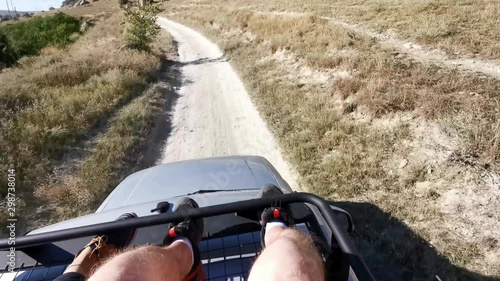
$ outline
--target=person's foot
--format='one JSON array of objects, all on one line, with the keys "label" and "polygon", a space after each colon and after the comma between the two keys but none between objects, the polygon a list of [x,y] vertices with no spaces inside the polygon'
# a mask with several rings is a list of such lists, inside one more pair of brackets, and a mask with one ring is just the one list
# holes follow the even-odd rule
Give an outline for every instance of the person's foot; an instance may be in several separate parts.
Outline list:
[{"label": "person's foot", "polygon": [[[261,244],[264,249],[265,247],[265,236],[268,223],[275,223],[283,226],[284,227],[289,227],[294,224],[294,220],[292,212],[288,205],[281,206],[281,202],[275,202],[275,205],[267,208],[263,209],[259,216],[262,227],[261,232]],[[258,198],[272,198],[277,197],[283,195],[283,191],[276,186],[271,184],[267,184],[259,191]]]},{"label": "person's foot", "polygon": [[[136,233],[136,229],[130,229],[127,231],[115,231],[96,236],[84,247],[84,249],[88,247],[92,250],[92,255],[96,253],[98,257],[106,257],[113,252],[126,248],[134,238]],[[125,213],[119,216],[115,221],[119,221],[129,219],[138,218],[137,214],[133,213]]]},{"label": "person's foot", "polygon": [[[172,223],[168,225],[168,231],[163,241],[163,245],[167,246],[178,240],[182,241],[185,237],[189,242],[192,250],[193,258],[193,265],[188,275],[185,279],[186,281],[205,280],[205,275],[203,271],[199,249],[199,244],[202,238],[204,230],[204,223],[202,218],[195,219],[187,218],[183,221],[178,223]],[[173,210],[173,212],[198,208],[200,206],[192,199],[188,197],[185,197],[181,199]]]}]

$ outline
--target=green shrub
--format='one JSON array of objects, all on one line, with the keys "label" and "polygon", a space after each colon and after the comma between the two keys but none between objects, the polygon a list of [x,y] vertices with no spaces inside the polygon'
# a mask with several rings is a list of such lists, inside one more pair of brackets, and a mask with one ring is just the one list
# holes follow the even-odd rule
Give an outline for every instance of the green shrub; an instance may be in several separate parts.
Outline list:
[{"label": "green shrub", "polygon": [[30,20],[8,25],[0,29],[0,31],[7,37],[10,47],[15,55],[16,58],[20,58],[24,56],[37,55],[42,48],[51,45],[58,47],[64,47],[72,42],[71,35],[76,32],[79,32],[80,24],[78,20],[62,13],[58,13],[53,16],[43,17],[36,17]]},{"label": "green shrub", "polygon": [[128,4],[128,0],[118,0],[119,5],[124,5]]},{"label": "green shrub", "polygon": [[129,48],[140,50],[149,51],[150,49],[150,45],[153,41],[160,31],[160,26],[156,22],[158,15],[162,10],[157,3],[140,7],[129,7],[125,9],[126,21],[127,26],[126,41]]},{"label": "green shrub", "polygon": [[0,70],[1,68],[10,66],[16,62],[17,58],[17,57],[14,51],[11,46],[7,37],[5,34],[0,33]]}]

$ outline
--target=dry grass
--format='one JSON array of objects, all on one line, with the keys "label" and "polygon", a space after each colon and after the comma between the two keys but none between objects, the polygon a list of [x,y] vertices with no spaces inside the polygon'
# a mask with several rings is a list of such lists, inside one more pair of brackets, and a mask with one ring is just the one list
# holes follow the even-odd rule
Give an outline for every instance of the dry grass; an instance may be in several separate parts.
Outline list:
[{"label": "dry grass", "polygon": [[52,216],[52,220],[68,219],[94,211],[103,199],[103,195],[107,195],[117,185],[124,175],[128,175],[131,171],[136,170],[137,161],[150,130],[158,115],[161,111],[165,102],[164,90],[158,85],[149,89],[147,93],[135,99],[117,113],[111,121],[108,130],[96,139],[96,143],[91,153],[80,164],[77,172],[70,176],[65,178],[60,182],[39,186],[35,194],[47,200],[55,213]]},{"label": "dry grass", "polygon": [[[59,208],[59,213],[50,214],[49,220],[59,220],[64,210],[73,210],[74,203],[66,201],[63,205],[55,195],[58,191],[62,194],[69,193],[75,185],[69,183],[72,178],[85,177],[89,182],[82,182],[80,193],[91,184],[96,185],[95,193],[87,200],[103,199],[108,187],[132,170],[127,164],[139,155],[134,152],[135,147],[140,147],[142,140],[150,130],[151,124],[165,98],[157,92],[158,87],[147,90],[152,82],[157,81],[156,73],[160,68],[162,51],[157,48],[153,53],[142,52],[125,49],[123,35],[123,13],[117,10],[117,2],[102,0],[87,8],[66,10],[74,16],[82,15],[93,20],[94,25],[75,43],[64,50],[45,48],[41,55],[22,59],[19,66],[0,73],[0,108],[1,132],[0,137],[1,169],[5,170],[8,165],[15,165],[18,176],[18,195],[29,201],[27,212],[34,212],[37,207],[45,203],[30,196],[36,187],[43,186],[37,193],[43,199],[48,199],[48,203]],[[75,155],[87,156],[79,169],[69,167]],[[97,139],[92,153],[82,152],[85,143],[94,144],[93,139]],[[55,168],[65,167],[63,174],[54,174]],[[89,211],[95,204],[80,208],[80,212]],[[70,176],[67,183],[63,178],[78,170],[78,174]],[[98,176],[103,182],[90,182]],[[131,156],[123,160],[124,155]]]},{"label": "dry grass", "polygon": [[393,29],[399,34],[423,44],[444,49],[451,55],[472,55],[485,58],[500,59],[500,2],[496,0],[488,1],[430,1],[426,0],[414,1],[401,0],[399,1],[351,1],[337,1],[327,14],[337,17],[342,17],[356,22],[363,21],[380,31],[384,31],[388,29]]},{"label": "dry grass", "polygon": [[468,56],[493,59],[500,59],[500,0],[477,1],[463,0],[446,0],[442,1],[422,0],[413,1],[407,0],[350,0],[346,1],[332,0],[291,1],[283,0],[259,2],[244,0],[225,2],[214,0],[212,1],[204,1],[200,4],[211,4],[236,8],[249,8],[256,11],[275,12],[309,13],[313,15],[332,17],[354,23],[361,23],[374,30],[383,32],[388,31],[394,31],[401,36],[430,47],[439,47],[451,55],[462,56]]},{"label": "dry grass", "polygon": [[[379,280],[432,280],[435,275],[452,280],[481,280],[487,276],[500,276],[497,254],[500,248],[496,235],[499,231],[494,201],[482,205],[472,199],[453,206],[452,192],[462,191],[486,200],[497,195],[494,190],[497,183],[487,181],[483,175],[494,175],[500,164],[498,125],[500,118],[498,107],[500,81],[421,64],[392,51],[381,48],[375,41],[332,24],[316,16],[278,15],[265,14],[242,8],[245,4],[254,9],[264,10],[281,2],[214,1],[170,2],[167,7],[173,18],[199,29],[219,43],[240,73],[261,112],[273,130],[287,156],[300,173],[303,187],[327,198],[350,201],[346,205],[358,222],[356,241]],[[315,2],[305,4],[287,1],[287,11],[306,12]],[[466,217],[478,217],[478,223],[470,222]],[[467,216],[462,216],[459,210],[467,210]]]},{"label": "dry grass", "polygon": [[[231,11],[226,14],[227,20],[219,22],[217,26],[224,31],[237,29],[255,36],[255,42],[263,42],[266,47],[265,55],[273,55],[279,49],[294,54],[290,60],[301,60],[310,67],[319,71],[334,69],[346,71],[349,77],[340,77],[330,74],[331,95],[339,95],[346,99],[352,96],[360,107],[375,117],[380,117],[389,113],[409,111],[428,119],[439,120],[457,117],[455,112],[460,112],[468,122],[453,122],[453,128],[465,142],[464,153],[481,156],[488,165],[500,166],[499,134],[496,129],[500,124],[500,113],[498,105],[500,98],[500,82],[494,79],[423,65],[391,51],[382,49],[370,39],[330,24],[326,20],[315,17],[287,17],[259,15],[247,10]],[[216,22],[216,17],[211,18],[209,13],[202,13],[207,7],[202,7],[190,18],[202,22]],[[318,99],[333,106],[337,101],[329,96],[320,95]],[[242,47],[241,42],[237,42],[237,47]],[[227,51],[232,51],[235,46],[231,46]],[[283,58],[278,58],[282,64]]]}]

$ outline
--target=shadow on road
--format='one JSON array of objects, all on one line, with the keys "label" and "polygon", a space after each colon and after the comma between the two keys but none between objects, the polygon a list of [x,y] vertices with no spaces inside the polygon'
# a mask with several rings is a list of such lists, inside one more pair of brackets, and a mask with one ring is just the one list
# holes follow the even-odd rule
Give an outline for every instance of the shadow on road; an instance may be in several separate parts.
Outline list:
[{"label": "shadow on road", "polygon": [[[163,111],[153,128],[146,145],[146,149],[141,160],[137,166],[137,170],[148,168],[159,164],[162,158],[165,145],[173,130],[172,121],[175,105],[179,97],[178,90],[183,86],[188,85],[193,82],[185,78],[182,73],[182,67],[190,65],[199,65],[229,61],[223,55],[216,58],[202,58],[188,62],[179,62],[178,60],[168,59],[164,59],[160,70],[157,74],[159,81],[166,85],[163,89],[167,100],[164,106]],[[173,41],[176,50],[178,50],[178,43]]]},{"label": "shadow on road", "polygon": [[223,62],[227,62],[228,60],[223,54],[222,56],[215,58],[202,58],[188,62],[186,62],[180,63],[183,65],[197,65],[214,63]]},{"label": "shadow on road", "polygon": [[386,213],[373,204],[365,203],[337,202],[333,204],[344,209],[352,215],[355,227],[352,237],[356,246],[365,260],[377,280],[465,280],[469,281],[477,280],[500,281],[500,276],[485,276],[454,265],[447,258],[443,256],[431,245],[425,241],[402,222]]},{"label": "shadow on road", "polygon": [[[137,167],[138,170],[148,168],[156,165],[161,160],[164,148],[167,140],[170,136],[172,131],[172,121],[174,108],[179,96],[177,90],[183,85],[189,84],[191,82],[184,79],[181,70],[183,64],[175,60],[171,60],[166,58],[162,61],[162,65],[157,75],[164,94],[166,99],[162,112],[159,116],[150,134],[146,148],[142,158]],[[174,45],[177,47],[177,42],[174,41]]]}]

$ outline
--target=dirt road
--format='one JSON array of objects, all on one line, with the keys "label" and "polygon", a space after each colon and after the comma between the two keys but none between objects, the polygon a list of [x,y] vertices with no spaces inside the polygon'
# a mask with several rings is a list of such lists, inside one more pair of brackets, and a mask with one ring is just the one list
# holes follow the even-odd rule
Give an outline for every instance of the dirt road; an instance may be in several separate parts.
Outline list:
[{"label": "dirt road", "polygon": [[228,62],[219,48],[198,32],[160,16],[158,23],[171,34],[178,45],[179,59],[182,65],[181,70],[183,76],[182,85],[177,91],[179,97],[173,111],[172,131],[163,150],[162,163],[204,157],[234,155],[260,155],[268,159],[275,167],[292,188],[297,189],[296,179],[289,165],[283,158],[274,138],[261,118],[256,108],[252,103],[240,79]]}]

